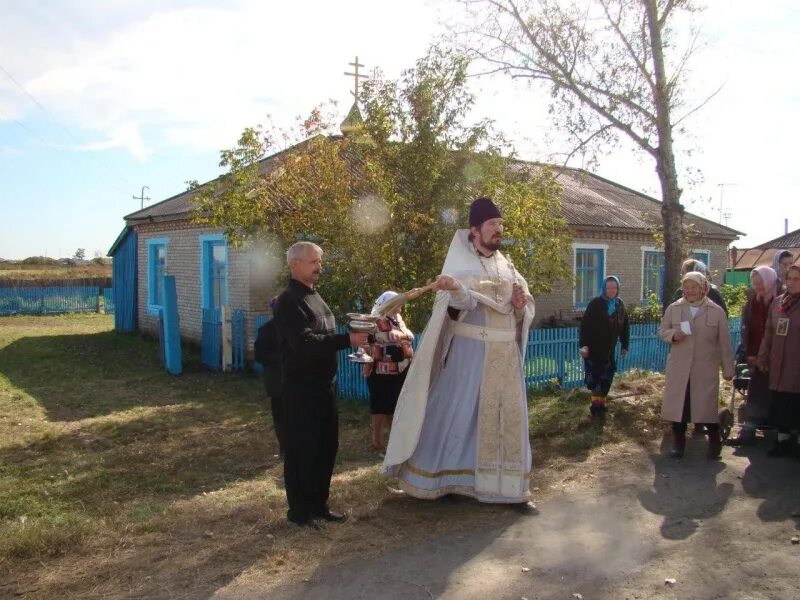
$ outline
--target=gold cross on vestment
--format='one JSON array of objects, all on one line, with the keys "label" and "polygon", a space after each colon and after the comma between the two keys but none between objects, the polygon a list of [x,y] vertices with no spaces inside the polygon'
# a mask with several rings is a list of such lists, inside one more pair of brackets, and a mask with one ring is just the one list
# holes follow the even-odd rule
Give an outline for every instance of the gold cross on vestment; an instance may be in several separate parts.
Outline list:
[{"label": "gold cross on vestment", "polygon": [[354,91],[351,92],[357,100],[358,99],[359,83],[359,79],[364,79],[369,78],[365,75],[359,73],[359,67],[364,67],[364,65],[359,63],[358,56],[355,56],[355,62],[348,63],[349,65],[354,67],[354,72],[344,72],[345,75],[352,76],[354,79]]}]

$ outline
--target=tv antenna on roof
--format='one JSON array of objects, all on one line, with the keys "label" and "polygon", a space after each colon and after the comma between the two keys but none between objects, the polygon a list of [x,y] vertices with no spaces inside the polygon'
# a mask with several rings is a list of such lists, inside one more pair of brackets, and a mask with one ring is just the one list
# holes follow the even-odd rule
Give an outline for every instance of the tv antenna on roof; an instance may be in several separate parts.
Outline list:
[{"label": "tv antenna on roof", "polygon": [[719,223],[721,224],[724,217],[726,219],[730,217],[726,217],[723,206],[724,190],[726,186],[729,187],[738,185],[735,183],[719,183],[718,185],[720,188],[720,196],[719,219]]}]

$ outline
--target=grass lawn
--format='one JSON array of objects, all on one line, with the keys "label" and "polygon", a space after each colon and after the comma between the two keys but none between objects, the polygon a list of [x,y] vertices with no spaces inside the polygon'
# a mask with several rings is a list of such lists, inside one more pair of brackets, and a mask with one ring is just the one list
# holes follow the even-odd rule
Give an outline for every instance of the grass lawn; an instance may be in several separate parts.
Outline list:
[{"label": "grass lawn", "polygon": [[[488,526],[514,517],[507,508],[467,502],[447,503],[414,501],[391,493],[378,471],[380,458],[369,449],[369,414],[365,405],[342,403],[340,449],[332,489],[331,506],[352,511],[349,523],[320,532],[291,529],[285,524],[285,499],[274,434],[260,379],[248,374],[219,374],[201,371],[197,354],[185,354],[185,373],[179,377],[168,376],[159,365],[157,343],[136,336],[115,334],[111,316],[87,315],[0,318],[0,597],[13,594],[34,597],[199,597],[254,571],[271,574],[275,582],[305,575],[321,563],[368,555],[459,528]],[[563,473],[564,466],[585,460],[593,450],[619,442],[648,443],[662,428],[656,412],[660,377],[641,374],[622,380],[617,391],[643,400],[615,404],[604,428],[588,420],[588,398],[583,392],[533,394],[530,399],[536,487]]]},{"label": "grass lawn", "polygon": [[79,266],[53,265],[30,265],[18,263],[0,263],[0,279],[30,280],[45,279],[76,279],[96,277],[111,277],[111,265],[99,265],[91,263]]}]

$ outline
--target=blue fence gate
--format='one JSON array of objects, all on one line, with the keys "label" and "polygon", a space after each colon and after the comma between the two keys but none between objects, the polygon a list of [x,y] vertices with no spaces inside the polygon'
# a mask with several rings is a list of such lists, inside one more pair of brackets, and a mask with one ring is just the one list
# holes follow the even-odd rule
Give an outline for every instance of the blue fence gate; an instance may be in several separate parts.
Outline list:
[{"label": "blue fence gate", "polygon": [[203,308],[202,313],[201,338],[201,361],[202,365],[210,369],[221,370],[221,355],[222,351],[221,328],[221,311],[217,308]]}]

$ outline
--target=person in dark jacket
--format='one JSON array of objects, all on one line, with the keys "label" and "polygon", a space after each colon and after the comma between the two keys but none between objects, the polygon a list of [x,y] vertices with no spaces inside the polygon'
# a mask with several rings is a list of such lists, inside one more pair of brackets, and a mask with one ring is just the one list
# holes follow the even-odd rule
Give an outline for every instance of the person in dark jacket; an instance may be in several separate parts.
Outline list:
[{"label": "person in dark jacket", "polygon": [[297,242],[286,252],[292,278],[278,299],[275,314],[282,358],[282,396],[284,400],[284,476],[288,505],[287,519],[295,525],[319,528],[321,520],[338,523],[346,520],[346,515],[333,512],[328,505],[330,484],[338,446],[338,410],[335,391],[338,351],[355,346],[367,346],[367,333],[336,333],[334,315],[314,287],[322,272],[322,249],[310,242]]},{"label": "person in dark jacket", "polygon": [[616,276],[607,276],[603,283],[601,294],[590,302],[581,320],[579,341],[580,353],[584,360],[586,386],[592,393],[590,412],[593,417],[603,417],[606,411],[606,399],[616,371],[615,350],[618,339],[621,343],[621,357],[626,356],[629,346],[629,322],[623,301],[619,297],[620,282]]},{"label": "person in dark jacket", "polygon": [[[728,310],[723,297],[718,287],[711,283],[709,278],[707,266],[701,261],[694,259],[687,259],[682,263],[681,272],[681,276],[685,275],[690,272],[700,272],[709,282],[709,288],[706,297],[710,300],[722,308],[727,318]],[[681,286],[674,293],[670,303],[673,303],[683,297],[683,291]]]},{"label": "person in dark jacket", "polygon": [[[256,361],[262,365],[263,380],[266,395],[270,398],[270,407],[275,431],[278,443],[279,457],[284,458],[283,413],[283,402],[281,390],[281,365],[280,342],[278,336],[277,326],[274,317],[259,328],[255,343],[255,349]],[[274,314],[277,301],[277,296],[270,303],[270,307]]]},{"label": "person in dark jacket", "polygon": [[772,414],[772,402],[768,374],[759,369],[757,359],[765,331],[771,305],[773,301],[778,277],[773,268],[766,266],[758,266],[750,273],[753,293],[748,296],[748,300],[742,311],[741,322],[741,341],[746,363],[749,369],[749,379],[746,400],[743,408],[745,419],[737,437],[727,440],[726,444],[734,447],[754,444],[756,440],[756,428],[769,425]]},{"label": "person in dark jacket", "polygon": [[759,349],[758,362],[760,370],[768,374],[773,404],[773,420],[778,432],[775,444],[768,454],[773,457],[779,457],[794,452],[797,446],[796,434],[800,427],[800,371],[797,358],[800,354],[800,266],[794,265],[788,268],[785,277],[786,292],[775,299],[771,304],[762,342]]}]

